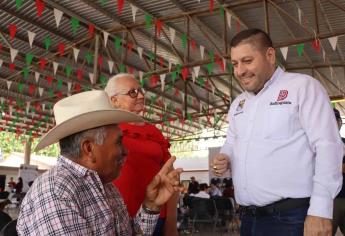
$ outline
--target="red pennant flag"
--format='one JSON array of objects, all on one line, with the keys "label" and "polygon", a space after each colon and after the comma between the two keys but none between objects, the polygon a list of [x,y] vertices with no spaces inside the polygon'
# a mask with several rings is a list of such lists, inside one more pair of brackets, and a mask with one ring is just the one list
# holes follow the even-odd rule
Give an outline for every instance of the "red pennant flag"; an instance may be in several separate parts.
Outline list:
[{"label": "red pennant flag", "polygon": [[175,95],[176,97],[179,96],[180,93],[179,92],[178,88],[175,88]]},{"label": "red pennant flag", "polygon": [[47,62],[45,58],[40,58],[39,65],[40,63],[40,70],[44,70]]},{"label": "red pennant flag", "polygon": [[32,95],[34,94],[35,90],[35,85],[31,85],[33,84],[29,85],[29,94]]},{"label": "red pennant flag", "polygon": [[241,28],[241,25],[238,19],[236,22],[236,29],[237,33],[240,32]]},{"label": "red pennant flag", "polygon": [[49,85],[51,85],[53,80],[53,77],[49,76],[47,76],[46,79]]},{"label": "red pennant flag", "polygon": [[80,92],[81,90],[81,85],[78,83],[76,83],[74,87],[74,88],[76,92]]},{"label": "red pennant flag", "polygon": [[10,72],[14,72],[15,68],[15,64],[14,63],[10,63],[9,66]]},{"label": "red pennant flag", "polygon": [[196,48],[196,41],[194,40],[192,40],[190,41],[193,52]]},{"label": "red pennant flag", "polygon": [[95,26],[93,24],[89,24],[88,29],[88,33],[90,38],[92,38],[94,34]]},{"label": "red pennant flag", "polygon": [[151,79],[151,87],[155,87],[158,83],[159,79],[158,75],[152,75],[150,81]]},{"label": "red pennant flag", "polygon": [[124,0],[117,0],[118,10],[118,15],[121,15],[124,5]]},{"label": "red pennant flag", "polygon": [[128,73],[133,74],[134,74],[134,68],[129,66],[127,68]]},{"label": "red pennant flag", "polygon": [[[41,111],[41,106],[39,102],[36,102],[34,105],[36,111]],[[39,120],[41,115],[41,113],[38,119]]]},{"label": "red pennant flag", "polygon": [[205,87],[209,89],[210,87],[209,80],[207,79],[205,83]]},{"label": "red pennant flag", "polygon": [[128,51],[131,52],[132,52],[133,47],[133,43],[132,42],[128,42],[127,45]]},{"label": "red pennant flag", "polygon": [[59,92],[56,92],[56,96],[59,100],[60,99],[64,96],[63,95],[61,91],[57,91]]},{"label": "red pennant flag", "polygon": [[188,68],[187,67],[183,67],[182,71],[181,74],[182,72],[182,77],[185,82],[187,80],[188,72]]},{"label": "red pennant flag", "polygon": [[103,62],[103,58],[100,54],[98,57],[98,62],[99,66],[102,66]]},{"label": "red pennant flag", "polygon": [[44,10],[45,6],[44,2],[41,0],[36,0],[37,15],[37,16],[41,16]]},{"label": "red pennant flag", "polygon": [[77,74],[77,78],[78,80],[82,80],[83,78],[83,73],[81,69],[77,69],[76,74]]},{"label": "red pennant flag", "polygon": [[209,5],[210,12],[213,12],[214,8],[214,0],[210,0]]},{"label": "red pennant flag", "polygon": [[161,30],[163,26],[163,22],[161,20],[157,19],[156,19],[155,23],[156,27],[156,37],[160,37]]},{"label": "red pennant flag", "polygon": [[164,61],[164,60],[161,56],[159,59],[160,66],[163,67]]},{"label": "red pennant flag", "polygon": [[320,53],[321,49],[320,44],[320,40],[319,39],[315,39],[312,43],[312,46],[317,53]]},{"label": "red pennant flag", "polygon": [[15,24],[11,24],[9,25],[10,39],[13,40],[14,38],[17,30],[17,26]]},{"label": "red pennant flag", "polygon": [[63,43],[59,43],[58,46],[59,55],[62,56],[63,56],[65,49],[65,44]]}]

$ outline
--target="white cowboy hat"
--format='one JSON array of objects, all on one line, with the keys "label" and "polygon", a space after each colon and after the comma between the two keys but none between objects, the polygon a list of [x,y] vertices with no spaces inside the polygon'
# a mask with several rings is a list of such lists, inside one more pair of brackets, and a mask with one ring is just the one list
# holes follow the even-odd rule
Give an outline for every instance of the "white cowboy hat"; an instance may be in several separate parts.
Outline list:
[{"label": "white cowboy hat", "polygon": [[116,124],[123,122],[143,122],[143,119],[139,116],[133,113],[113,108],[105,91],[91,91],[79,93],[63,99],[57,102],[53,107],[56,126],[43,136],[35,149],[35,152],[45,147],[57,142],[61,139],[70,135],[89,129],[105,125]]}]

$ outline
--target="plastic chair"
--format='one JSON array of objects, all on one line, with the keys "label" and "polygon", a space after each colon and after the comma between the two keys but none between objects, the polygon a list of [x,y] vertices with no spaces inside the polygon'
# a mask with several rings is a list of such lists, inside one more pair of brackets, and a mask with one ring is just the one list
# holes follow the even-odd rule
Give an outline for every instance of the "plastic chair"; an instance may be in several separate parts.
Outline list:
[{"label": "plastic chair", "polygon": [[16,229],[17,220],[17,219],[10,222],[6,225],[3,228],[0,233],[0,236],[16,236],[18,235]]},{"label": "plastic chair", "polygon": [[221,197],[216,197],[214,199],[217,211],[218,211],[218,218],[221,220],[222,224],[223,225],[227,228],[226,226],[230,223],[234,216],[233,206],[231,201],[229,198]]},{"label": "plastic chair", "polygon": [[215,232],[216,227],[218,222],[219,222],[218,214],[215,203],[212,199],[196,198],[194,198],[191,203],[192,207],[191,212],[192,228],[192,232],[195,232],[195,225],[198,224],[213,224],[213,231],[211,232]]}]

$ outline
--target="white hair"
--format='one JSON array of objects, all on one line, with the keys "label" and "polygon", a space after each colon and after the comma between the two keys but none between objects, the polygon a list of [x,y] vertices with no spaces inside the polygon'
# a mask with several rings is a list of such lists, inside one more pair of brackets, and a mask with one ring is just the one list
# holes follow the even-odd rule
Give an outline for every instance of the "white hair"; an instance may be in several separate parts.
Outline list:
[{"label": "white hair", "polygon": [[116,83],[117,80],[123,77],[129,77],[135,79],[135,76],[133,74],[125,73],[120,73],[114,76],[109,79],[105,88],[105,92],[107,93],[109,98],[110,98],[115,95],[118,91],[117,92],[117,87],[118,87]]}]

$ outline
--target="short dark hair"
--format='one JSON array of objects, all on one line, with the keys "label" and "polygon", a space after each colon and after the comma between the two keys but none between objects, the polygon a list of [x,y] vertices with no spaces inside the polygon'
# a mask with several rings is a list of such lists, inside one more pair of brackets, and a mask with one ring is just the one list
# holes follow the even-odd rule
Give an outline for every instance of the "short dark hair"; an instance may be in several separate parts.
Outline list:
[{"label": "short dark hair", "polygon": [[244,30],[235,35],[232,39],[230,43],[230,47],[235,47],[239,45],[241,43],[250,43],[250,44],[259,46],[258,49],[266,49],[270,47],[274,47],[271,39],[267,33],[262,30],[255,28],[250,29]]},{"label": "short dark hair", "polygon": [[333,108],[333,109],[336,119],[341,119],[340,113],[339,110],[338,110],[335,108]]},{"label": "short dark hair", "polygon": [[208,187],[209,186],[205,183],[203,183],[199,185],[200,192],[201,191],[205,191]]}]

